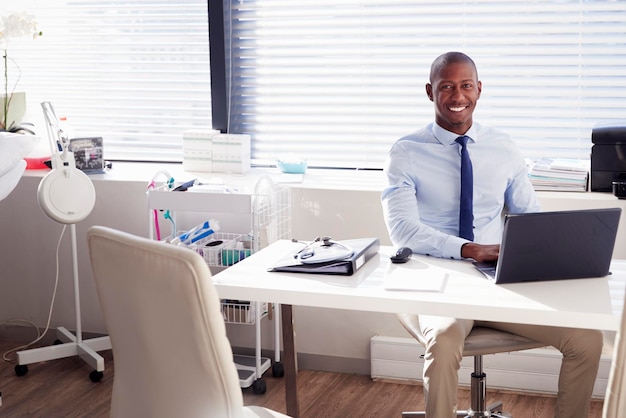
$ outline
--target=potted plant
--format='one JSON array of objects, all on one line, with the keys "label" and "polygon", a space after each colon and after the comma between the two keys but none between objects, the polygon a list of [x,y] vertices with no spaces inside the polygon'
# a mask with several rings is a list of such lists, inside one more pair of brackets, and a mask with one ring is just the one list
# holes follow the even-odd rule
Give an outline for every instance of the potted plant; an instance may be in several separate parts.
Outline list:
[{"label": "potted plant", "polygon": [[16,132],[23,129],[19,125],[25,112],[26,107],[25,92],[15,92],[19,78],[10,86],[9,70],[11,65],[16,67],[19,73],[19,67],[16,62],[9,57],[9,44],[12,39],[27,37],[31,37],[35,39],[43,34],[37,28],[37,23],[32,15],[25,13],[14,13],[0,18],[0,46],[3,50],[4,78],[4,89],[0,106],[0,130],[12,132]]}]

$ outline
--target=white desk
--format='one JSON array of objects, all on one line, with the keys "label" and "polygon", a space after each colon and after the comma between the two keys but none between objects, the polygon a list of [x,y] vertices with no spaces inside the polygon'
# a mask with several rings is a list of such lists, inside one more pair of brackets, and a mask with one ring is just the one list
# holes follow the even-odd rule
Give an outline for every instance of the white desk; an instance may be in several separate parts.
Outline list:
[{"label": "white desk", "polygon": [[[298,417],[296,369],[291,305],[368,311],[373,312],[429,314],[481,320],[494,320],[510,322],[596,329],[615,331],[619,329],[626,288],[626,260],[613,261],[610,277],[600,278],[505,285],[496,285],[486,280],[468,261],[448,260],[416,255],[405,265],[394,265],[389,262],[392,247],[381,247],[378,257],[369,261],[353,276],[314,275],[295,273],[269,273],[266,269],[300,245],[285,240],[277,242],[214,276],[214,282],[221,298],[264,301],[282,304],[283,340],[287,410],[288,415]],[[445,269],[449,275],[441,291],[389,291],[384,289],[384,275],[397,267],[415,269],[415,280],[420,280],[439,269]]]}]

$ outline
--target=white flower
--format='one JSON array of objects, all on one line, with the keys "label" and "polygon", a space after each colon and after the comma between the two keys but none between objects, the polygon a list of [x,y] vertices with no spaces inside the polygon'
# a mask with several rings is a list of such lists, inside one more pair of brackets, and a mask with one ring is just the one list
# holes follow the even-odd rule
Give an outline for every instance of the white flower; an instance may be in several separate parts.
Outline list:
[{"label": "white flower", "polygon": [[[31,37],[35,39],[43,34],[37,28],[37,24],[33,15],[25,13],[14,13],[0,18],[0,49],[4,50],[3,58],[4,74],[4,95],[0,117],[0,130],[12,130],[18,128],[12,125],[7,127],[7,118],[13,94],[17,85],[16,81],[12,88],[9,87],[9,79],[8,75],[9,67],[9,61],[13,62],[19,71],[19,66],[8,55],[9,40],[26,37]],[[18,74],[17,80],[19,80]]]},{"label": "white flower", "polygon": [[3,16],[0,21],[0,44],[6,50],[9,40],[18,38],[27,37],[37,38],[43,34],[37,29],[37,23],[35,20],[34,16],[27,13],[14,13],[7,16]]}]

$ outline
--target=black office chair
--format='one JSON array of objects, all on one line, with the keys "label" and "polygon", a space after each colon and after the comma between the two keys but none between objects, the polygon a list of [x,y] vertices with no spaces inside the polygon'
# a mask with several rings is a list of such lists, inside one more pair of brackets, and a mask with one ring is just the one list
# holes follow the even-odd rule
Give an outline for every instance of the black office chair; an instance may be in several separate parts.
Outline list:
[{"label": "black office chair", "polygon": [[[483,370],[482,355],[524,350],[546,346],[540,342],[510,333],[485,327],[474,327],[466,339],[463,352],[463,357],[474,356],[474,370],[471,375],[470,397],[471,401],[470,409],[457,411],[457,417],[490,417],[494,418],[511,417],[508,413],[502,411],[502,402],[496,402],[486,406],[486,375]],[[398,318],[407,331],[423,345],[427,345],[421,330],[418,316],[413,314],[398,314]],[[402,418],[425,418],[425,412],[420,411],[402,413]]]}]

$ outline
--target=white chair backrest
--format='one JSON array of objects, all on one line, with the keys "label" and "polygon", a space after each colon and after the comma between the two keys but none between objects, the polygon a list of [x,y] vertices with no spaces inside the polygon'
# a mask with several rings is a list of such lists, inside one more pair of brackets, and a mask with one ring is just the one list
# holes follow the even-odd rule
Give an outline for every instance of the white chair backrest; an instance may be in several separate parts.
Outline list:
[{"label": "white chair backrest", "polygon": [[[603,409],[603,418],[621,418],[626,417],[626,308],[622,313],[621,325],[615,339],[613,356]],[[626,300],[624,304],[626,307]]]},{"label": "white chair backrest", "polygon": [[190,250],[154,241],[104,227],[94,226],[88,232],[88,243],[93,273],[104,317],[111,340],[114,359],[114,378],[111,409],[111,417],[243,417],[243,399],[237,373],[220,308],[220,301],[211,279],[211,273],[201,256]]}]

